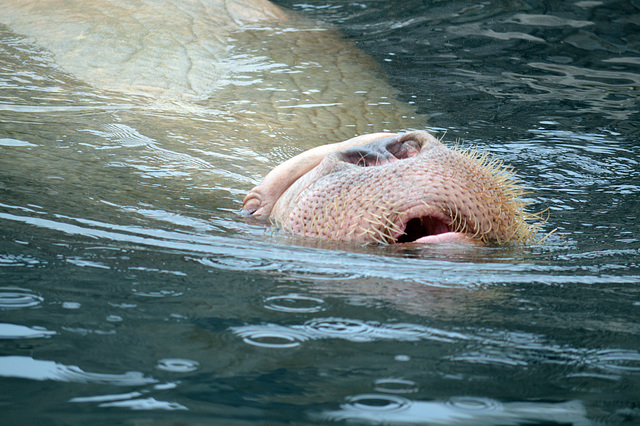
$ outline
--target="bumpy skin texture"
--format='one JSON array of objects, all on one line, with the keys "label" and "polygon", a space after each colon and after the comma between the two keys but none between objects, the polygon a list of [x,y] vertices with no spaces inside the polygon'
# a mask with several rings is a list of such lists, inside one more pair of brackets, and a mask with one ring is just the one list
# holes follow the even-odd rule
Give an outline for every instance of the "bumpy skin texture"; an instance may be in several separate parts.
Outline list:
[{"label": "bumpy skin texture", "polygon": [[[528,216],[523,209],[526,204],[517,197],[522,193],[512,178],[512,173],[497,161],[478,153],[448,148],[426,132],[413,132],[402,135],[391,134],[371,135],[342,143],[341,147],[325,155],[317,166],[297,178],[286,178],[287,174],[280,171],[264,179],[266,184],[256,187],[245,199],[243,212],[247,216],[257,213],[257,217],[269,217],[284,228],[300,235],[342,241],[393,243],[400,242],[435,243],[499,243],[530,240],[534,230],[525,220]],[[279,182],[280,189],[271,194],[268,202],[257,208],[252,207],[252,195],[274,187],[270,182]],[[295,161],[290,160],[289,169],[296,170]],[[322,148],[330,151],[331,145]],[[286,162],[280,168],[287,169]]]}]

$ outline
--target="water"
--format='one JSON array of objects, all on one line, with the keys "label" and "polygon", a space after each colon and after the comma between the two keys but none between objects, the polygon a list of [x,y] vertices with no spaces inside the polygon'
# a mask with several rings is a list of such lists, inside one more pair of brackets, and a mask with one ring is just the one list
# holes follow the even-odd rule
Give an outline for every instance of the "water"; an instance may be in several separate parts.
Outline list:
[{"label": "water", "polygon": [[[181,96],[168,89],[152,100],[137,91],[103,89],[97,82],[66,73],[36,38],[0,26],[0,374],[3,423],[198,424],[310,424],[329,422],[460,424],[636,424],[640,419],[640,247],[638,218],[639,162],[640,6],[637,2],[402,2],[313,1],[280,3],[308,17],[281,24],[252,24],[250,29],[231,33],[224,77]],[[236,214],[243,196],[275,164],[307,148],[368,131],[426,129],[450,140],[488,150],[512,165],[530,193],[531,211],[549,209],[544,231],[557,230],[542,246],[483,248],[406,248],[348,245],[303,241],[244,223]],[[348,40],[341,41],[330,25],[340,26]],[[371,62],[352,43],[375,59]]]}]

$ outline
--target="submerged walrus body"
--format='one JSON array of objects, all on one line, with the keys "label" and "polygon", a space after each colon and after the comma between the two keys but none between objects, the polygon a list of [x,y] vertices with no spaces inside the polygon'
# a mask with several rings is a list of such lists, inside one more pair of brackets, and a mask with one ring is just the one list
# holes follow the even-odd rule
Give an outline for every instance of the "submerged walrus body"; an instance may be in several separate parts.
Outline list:
[{"label": "submerged walrus body", "polygon": [[533,216],[524,211],[525,203],[519,197],[522,193],[511,172],[498,161],[472,151],[449,149],[427,132],[413,132],[405,134],[377,134],[367,135],[341,143],[317,148],[292,159],[273,170],[262,183],[249,193],[243,203],[243,214],[263,221],[268,219],[299,235],[341,241],[392,243],[416,242],[421,243],[501,244],[515,241],[528,243],[535,235],[535,227],[525,221]]},{"label": "submerged walrus body", "polygon": [[78,78],[98,88],[148,96],[199,96],[208,93],[220,80],[228,75],[230,65],[223,63],[229,47],[228,35],[244,26],[261,22],[284,21],[288,17],[280,8],[265,0],[207,0],[195,2],[176,0],[101,0],[93,1],[71,0],[0,0],[0,23],[19,33],[33,37],[39,45],[52,52],[58,65]]},{"label": "submerged walrus body", "polygon": [[[0,43],[5,28],[43,49],[37,56],[38,66],[51,65],[43,74],[56,76],[48,84],[57,89],[59,71],[76,78],[64,92],[96,90],[99,96],[118,108],[124,105],[169,113],[173,120],[147,118],[140,128],[148,125],[150,133],[173,133],[173,129],[183,126],[198,132],[200,127],[182,119],[200,116],[217,121],[196,137],[214,144],[233,142],[234,155],[246,159],[248,171],[263,174],[268,166],[261,167],[273,150],[287,149],[287,144],[304,150],[316,145],[316,140],[343,140],[358,134],[421,127],[425,120],[417,115],[413,106],[395,99],[397,93],[379,73],[375,62],[330,26],[307,19],[264,0],[99,0],[87,2],[79,0],[0,0]],[[24,55],[17,62],[25,62]]]}]

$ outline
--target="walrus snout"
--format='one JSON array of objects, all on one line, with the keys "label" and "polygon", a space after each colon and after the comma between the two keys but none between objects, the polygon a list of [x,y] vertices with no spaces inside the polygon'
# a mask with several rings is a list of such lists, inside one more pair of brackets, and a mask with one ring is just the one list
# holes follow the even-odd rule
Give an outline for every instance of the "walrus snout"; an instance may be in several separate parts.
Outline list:
[{"label": "walrus snout", "polygon": [[473,150],[451,149],[427,132],[412,132],[404,134],[378,134],[361,136],[338,144],[322,146],[299,155],[275,168],[243,201],[243,215],[266,219],[298,235],[341,241],[390,243],[459,244],[500,244],[514,241],[526,243],[534,238],[537,227],[526,222],[536,216],[524,211],[526,203],[520,199],[522,189],[513,177],[514,171],[491,156]]}]

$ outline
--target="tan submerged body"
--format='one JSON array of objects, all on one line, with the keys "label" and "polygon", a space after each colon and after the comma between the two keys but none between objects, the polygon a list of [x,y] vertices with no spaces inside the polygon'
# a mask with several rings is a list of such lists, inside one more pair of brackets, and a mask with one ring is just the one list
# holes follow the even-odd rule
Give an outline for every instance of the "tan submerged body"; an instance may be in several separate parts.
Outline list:
[{"label": "tan submerged body", "polygon": [[33,37],[39,45],[54,53],[57,64],[78,78],[102,89],[153,96],[165,94],[200,94],[227,72],[222,61],[227,52],[230,34],[244,25],[261,22],[286,20],[287,16],[280,8],[264,0],[208,0],[195,2],[183,1],[151,0],[86,1],[78,0],[0,0],[2,11],[0,22],[17,32]]},{"label": "tan submerged body", "polygon": [[[88,84],[119,104],[123,99],[138,106],[194,116],[200,114],[217,121],[217,126],[207,128],[208,139],[214,143],[240,139],[243,145],[237,147],[257,170],[255,174],[264,174],[273,164],[260,165],[266,154],[285,145],[304,150],[331,141],[347,139],[357,134],[422,127],[425,122],[409,104],[395,100],[396,92],[377,71],[375,62],[352,44],[344,40],[339,32],[327,25],[307,20],[266,0],[205,0],[194,2],[186,0],[0,0],[0,23],[51,53],[52,65],[74,77],[78,84]],[[165,119],[149,124],[152,129],[186,126],[197,132],[199,128],[179,117],[168,126]]]},{"label": "tan submerged body", "polygon": [[432,243],[497,244],[512,242],[529,242],[534,238],[536,226],[526,222],[534,216],[524,211],[525,203],[518,197],[523,193],[508,170],[498,161],[477,153],[448,148],[427,132],[412,132],[405,134],[375,134],[362,136],[337,144],[323,146],[302,154],[280,165],[265,177],[264,181],[249,193],[243,203],[243,215],[265,221],[269,219],[298,235],[341,241],[392,243]]}]

